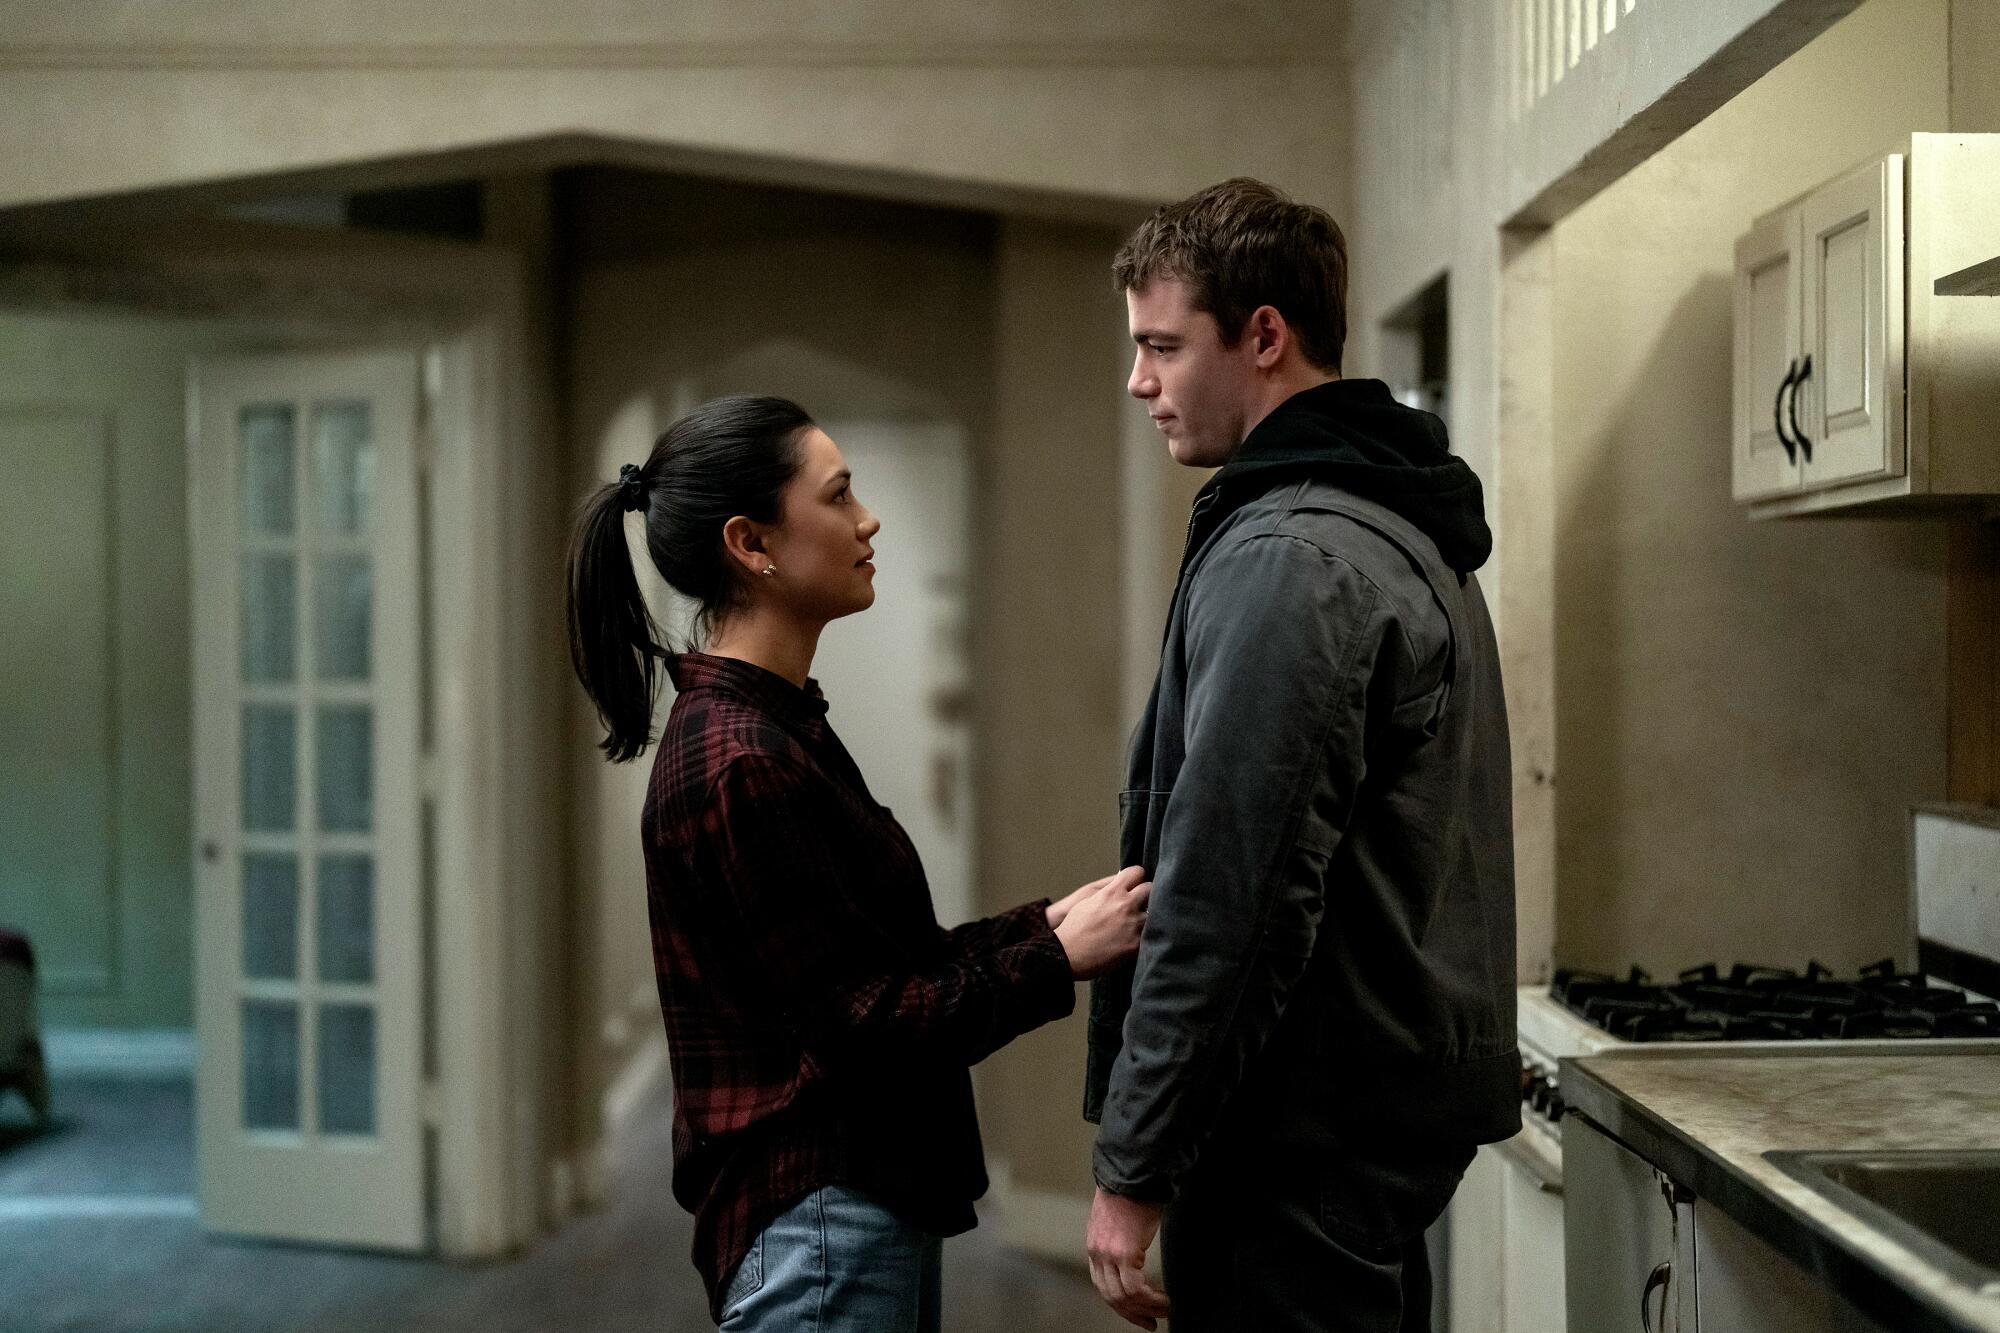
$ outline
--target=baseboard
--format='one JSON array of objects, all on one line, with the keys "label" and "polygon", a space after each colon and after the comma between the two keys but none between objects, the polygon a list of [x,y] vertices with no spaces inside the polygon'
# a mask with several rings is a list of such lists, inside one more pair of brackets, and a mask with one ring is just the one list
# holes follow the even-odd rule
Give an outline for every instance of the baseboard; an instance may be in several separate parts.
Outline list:
[{"label": "baseboard", "polygon": [[990,1191],[988,1197],[1003,1245],[1047,1260],[1086,1271],[1088,1266],[1084,1245],[1091,1203],[1090,1196],[1017,1185],[1007,1162],[989,1164]]},{"label": "baseboard", "polygon": [[141,1077],[194,1076],[196,1051],[193,1031],[182,1029],[143,1029],[131,1030],[46,1028],[40,1034],[47,1066],[53,1074],[119,1075]]}]

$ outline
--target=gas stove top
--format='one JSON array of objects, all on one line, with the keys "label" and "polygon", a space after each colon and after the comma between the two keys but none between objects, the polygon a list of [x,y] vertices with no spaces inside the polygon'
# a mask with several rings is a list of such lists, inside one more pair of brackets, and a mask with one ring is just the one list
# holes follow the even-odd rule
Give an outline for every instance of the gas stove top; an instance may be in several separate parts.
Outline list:
[{"label": "gas stove top", "polygon": [[1680,1042],[1831,1040],[1903,1040],[1933,1038],[2000,1038],[2000,1005],[1949,987],[1932,985],[1923,974],[1897,972],[1892,960],[1882,960],[1843,980],[1815,961],[1801,971],[1739,964],[1724,972],[1712,963],[1683,971],[1673,983],[1657,983],[1636,966],[1625,978],[1576,970],[1559,970],[1549,990],[1553,999],[1587,1023],[1627,1042]]},{"label": "gas stove top", "polygon": [[1739,964],[1725,971],[1711,964],[1683,971],[1673,982],[1657,983],[1636,967],[1624,977],[1560,968],[1549,986],[1522,986],[1518,1000],[1523,1096],[1529,1124],[1551,1139],[1564,1108],[1558,1068],[1561,1059],[1619,1052],[1672,1056],[1800,1053],[1806,1050],[1852,1053],[1881,1052],[1905,1047],[1910,1040],[1926,1039],[1926,1051],[2000,1052],[2000,1007],[1989,996],[1955,988],[1930,975],[1898,972],[1886,959],[1842,980],[1816,962],[1801,971]]}]

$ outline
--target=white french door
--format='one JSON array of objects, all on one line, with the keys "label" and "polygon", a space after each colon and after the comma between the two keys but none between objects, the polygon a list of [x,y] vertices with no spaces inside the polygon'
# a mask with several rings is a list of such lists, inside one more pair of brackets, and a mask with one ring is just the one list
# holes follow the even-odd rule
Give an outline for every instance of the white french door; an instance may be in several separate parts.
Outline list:
[{"label": "white french door", "polygon": [[417,423],[419,361],[413,352],[201,358],[190,370],[190,503],[193,546],[197,1103],[200,1208],[205,1226],[218,1232],[406,1250],[426,1245],[421,1060]]}]

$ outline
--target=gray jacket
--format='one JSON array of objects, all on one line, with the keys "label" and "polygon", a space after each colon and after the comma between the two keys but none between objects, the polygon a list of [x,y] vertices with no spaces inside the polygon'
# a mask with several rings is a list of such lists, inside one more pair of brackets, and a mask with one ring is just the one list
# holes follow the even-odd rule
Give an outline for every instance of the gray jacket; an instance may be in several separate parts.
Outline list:
[{"label": "gray jacket", "polygon": [[1519,1125],[1509,746],[1495,639],[1477,581],[1448,567],[1430,536],[1395,511],[1312,474],[1278,469],[1246,499],[1206,491],[1194,523],[1151,701],[1134,738],[1121,810],[1120,864],[1143,864],[1156,882],[1137,964],[1093,986],[1085,1115],[1102,1126],[1092,1165],[1099,1185],[1126,1197],[1166,1203],[1210,1135],[1226,1135],[1302,1162],[1365,1134],[1452,1147],[1507,1138]]}]

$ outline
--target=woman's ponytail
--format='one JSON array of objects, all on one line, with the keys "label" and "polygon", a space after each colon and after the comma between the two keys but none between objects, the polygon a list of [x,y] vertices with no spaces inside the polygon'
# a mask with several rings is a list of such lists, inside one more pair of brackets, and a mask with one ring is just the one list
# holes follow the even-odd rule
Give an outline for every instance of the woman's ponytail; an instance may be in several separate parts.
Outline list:
[{"label": "woman's ponytail", "polygon": [[602,487],[588,502],[577,525],[569,552],[567,612],[570,653],[574,669],[608,733],[599,744],[613,763],[637,758],[652,741],[652,716],[657,694],[659,661],[666,653],[634,572],[623,520],[632,497],[635,472],[642,497],[645,491],[644,474],[628,465],[625,480]]},{"label": "woman's ponytail", "polygon": [[743,591],[723,551],[722,529],[736,515],[771,524],[780,520],[782,493],[800,467],[800,436],[815,423],[798,405],[783,398],[742,396],[712,400],[677,420],[658,438],[644,467],[624,464],[619,481],[602,486],[585,505],[571,539],[566,606],[571,661],[608,734],[599,744],[613,763],[635,759],[650,745],[660,663],[667,653],[636,579],[623,521],[627,510],[643,514],[648,555],[667,583],[694,603],[697,640],[711,631],[718,619],[744,605]]}]

